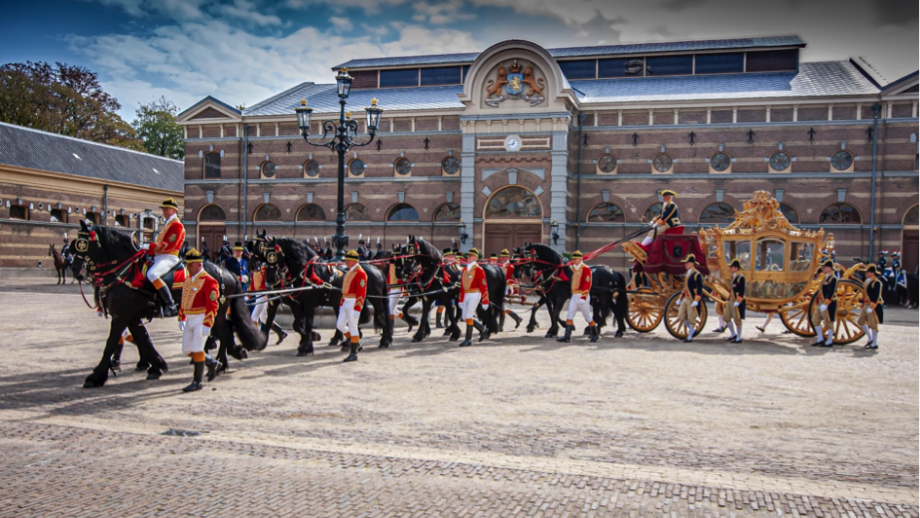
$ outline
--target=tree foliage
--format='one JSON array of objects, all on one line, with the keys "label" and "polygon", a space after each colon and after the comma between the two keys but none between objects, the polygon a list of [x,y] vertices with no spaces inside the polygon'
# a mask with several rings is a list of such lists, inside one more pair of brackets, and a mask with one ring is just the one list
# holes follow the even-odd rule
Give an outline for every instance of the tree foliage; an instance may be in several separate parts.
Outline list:
[{"label": "tree foliage", "polygon": [[135,119],[132,123],[138,137],[148,152],[173,159],[180,159],[184,157],[184,135],[182,129],[175,120],[179,109],[170,101],[162,97],[160,99],[140,106],[137,110]]},{"label": "tree foliage", "polygon": [[97,74],[83,67],[57,63],[51,65],[45,62],[10,63],[0,66],[0,121],[88,140],[144,151],[143,144],[136,137],[134,129],[116,113],[121,107],[117,100],[102,89]]}]

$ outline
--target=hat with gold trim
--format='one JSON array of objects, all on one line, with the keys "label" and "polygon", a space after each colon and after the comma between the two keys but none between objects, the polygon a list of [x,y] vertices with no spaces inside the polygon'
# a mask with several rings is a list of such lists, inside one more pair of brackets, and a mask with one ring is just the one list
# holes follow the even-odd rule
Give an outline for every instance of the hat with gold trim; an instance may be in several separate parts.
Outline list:
[{"label": "hat with gold trim", "polygon": [[690,262],[694,264],[699,264],[695,257],[695,255],[691,253],[690,253],[680,262],[685,263],[686,263]]},{"label": "hat with gold trim", "polygon": [[577,250],[572,254],[572,258],[583,258],[583,254],[581,251]]},{"label": "hat with gold trim", "polygon": [[197,249],[193,248],[186,253],[185,260],[186,264],[194,263],[198,263],[203,262],[203,256]]},{"label": "hat with gold trim", "polygon": [[480,252],[479,252],[477,248],[473,247],[466,254],[467,256],[474,255],[478,258],[482,257]]},{"label": "hat with gold trim", "polygon": [[161,203],[160,207],[163,208],[171,208],[177,210],[178,210],[178,205],[176,201],[172,198],[168,198]]},{"label": "hat with gold trim", "polygon": [[235,242],[233,249],[236,251],[243,251],[244,249],[242,242]]},{"label": "hat with gold trim", "polygon": [[510,257],[510,253],[507,249],[503,249],[500,254],[501,257]]},{"label": "hat with gold trim", "polygon": [[662,196],[669,196],[676,197],[677,195],[676,191],[670,190],[664,190],[660,192],[661,197]]},{"label": "hat with gold trim", "polygon": [[874,264],[869,264],[866,269],[866,273],[872,273],[876,275],[878,275],[878,269],[876,265]]},{"label": "hat with gold trim", "polygon": [[740,269],[741,267],[741,263],[739,259],[737,258],[735,258],[730,262],[729,267],[735,267]]},{"label": "hat with gold trim", "polygon": [[359,260],[359,256],[356,250],[352,249],[347,252],[344,257],[347,260],[352,260],[357,261]]},{"label": "hat with gold trim", "polygon": [[833,268],[835,267],[835,263],[830,259],[826,259],[821,263],[821,267],[828,267]]}]

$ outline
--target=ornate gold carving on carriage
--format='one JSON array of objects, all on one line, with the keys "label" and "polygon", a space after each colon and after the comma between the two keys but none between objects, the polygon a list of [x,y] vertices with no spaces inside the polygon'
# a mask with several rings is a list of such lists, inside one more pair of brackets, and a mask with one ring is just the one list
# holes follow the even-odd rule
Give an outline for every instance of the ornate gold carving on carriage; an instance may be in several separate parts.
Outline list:
[{"label": "ornate gold carving on carriage", "polygon": [[[728,266],[732,259],[738,258],[742,265],[741,272],[747,280],[746,303],[748,310],[779,313],[784,324],[791,332],[806,337],[815,336],[814,326],[810,319],[820,281],[818,276],[823,250],[834,250],[834,236],[823,231],[800,230],[793,226],[780,211],[779,204],[767,191],[757,191],[751,200],[744,203],[743,211],[735,214],[735,221],[726,227],[716,227],[700,230],[699,237],[709,272],[705,277],[705,291],[717,303],[724,303],[729,294],[731,273]],[[683,280],[681,275],[659,275],[649,275],[647,286],[637,285],[635,274],[630,284],[630,307],[628,322],[633,329],[648,333],[665,320],[669,333],[682,339],[688,334],[685,326],[677,320],[676,300],[679,296]],[[835,320],[835,343],[844,344],[857,340],[865,334],[856,323],[865,291],[856,274],[864,268],[859,265],[846,270],[838,266],[841,276],[838,286],[838,307]],[[635,259],[638,266],[644,266],[648,256],[637,243],[629,243],[622,246]],[[697,330],[704,328],[707,314],[704,304],[702,309]]]}]

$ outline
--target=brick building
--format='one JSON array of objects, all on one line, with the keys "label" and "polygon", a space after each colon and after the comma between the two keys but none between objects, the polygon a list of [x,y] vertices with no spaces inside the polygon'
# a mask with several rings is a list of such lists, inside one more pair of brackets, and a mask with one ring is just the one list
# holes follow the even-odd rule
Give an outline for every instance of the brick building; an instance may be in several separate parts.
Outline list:
[{"label": "brick building", "polygon": [[107,145],[8,124],[0,123],[0,268],[35,268],[41,263],[43,268],[53,270],[53,263],[48,255],[50,244],[54,244],[60,252],[63,234],[67,233],[72,240],[81,219],[126,230],[143,228],[148,239],[158,228],[161,218],[159,206],[163,199],[173,196],[182,206],[183,192],[183,162]]},{"label": "brick building", "polygon": [[[346,67],[355,80],[347,103],[363,126],[363,109],[375,97],[385,110],[375,145],[355,149],[347,156],[346,213],[353,247],[359,234],[389,243],[403,241],[407,234],[420,235],[443,246],[462,233],[467,235],[463,248],[480,247],[488,254],[529,241],[554,242],[559,249],[593,250],[646,224],[657,208],[659,189],[677,189],[682,218],[689,230],[724,223],[756,189],[773,192],[791,221],[803,228],[823,227],[835,233],[841,260],[869,255],[871,173],[876,166],[875,247],[906,250],[906,267],[917,265],[918,183],[917,127],[918,77],[916,72],[891,83],[878,79],[862,61],[802,62],[799,58],[805,43],[795,36],[551,49],[521,39],[501,42],[480,53],[351,60],[333,69]],[[186,132],[185,217],[190,233],[215,245],[220,237],[266,228],[271,234],[309,238],[334,232],[337,157],[327,150],[306,145],[298,133],[294,109],[303,98],[314,108],[312,135],[318,135],[320,121],[339,116],[335,84],[303,83],[241,111],[209,97],[179,115]],[[620,268],[625,265],[625,255],[616,251],[600,259]],[[875,103],[880,105],[878,132],[872,132]]]}]

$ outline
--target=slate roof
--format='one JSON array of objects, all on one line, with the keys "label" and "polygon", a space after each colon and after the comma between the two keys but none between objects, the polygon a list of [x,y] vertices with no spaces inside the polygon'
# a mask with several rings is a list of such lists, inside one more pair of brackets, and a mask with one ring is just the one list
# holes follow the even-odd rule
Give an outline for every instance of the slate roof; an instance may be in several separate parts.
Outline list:
[{"label": "slate roof", "polygon": [[67,174],[180,192],[184,190],[184,162],[117,147],[0,122],[0,164]]},{"label": "slate roof", "polygon": [[[800,63],[800,72],[761,73],[584,80],[572,80],[571,85],[582,103],[588,105],[595,103],[704,100],[863,95],[877,94],[880,90],[849,61]],[[352,90],[348,103],[358,116],[363,116],[363,107],[370,105],[371,98],[376,97],[384,110],[462,109],[457,95],[462,93],[462,85],[453,86],[371,89]],[[244,110],[243,116],[292,115],[301,98],[306,98],[318,114],[338,111],[338,100],[334,84],[304,83]]]},{"label": "slate roof", "polygon": [[[370,89],[353,89],[349,95],[347,108],[353,111],[357,117],[363,117],[364,107],[370,106],[372,98],[378,98],[381,108],[388,111],[409,110],[459,109],[464,107],[457,96],[464,90],[462,85],[447,86]],[[299,85],[243,111],[243,117],[275,115],[293,115],[301,99],[308,99],[309,106],[319,113],[338,112],[339,107],[336,84],[324,84],[304,83]]]},{"label": "slate roof", "polygon": [[[797,36],[779,36],[775,37],[747,38],[632,44],[546,49],[551,56],[558,59],[563,58],[590,57],[612,55],[650,54],[664,52],[681,52],[734,49],[804,46],[805,42]],[[354,59],[332,68],[336,70],[346,66],[354,69],[407,66],[462,64],[471,63],[478,57],[479,53],[464,53],[462,54],[450,54],[359,59]]]},{"label": "slate roof", "polygon": [[634,78],[610,80],[594,80],[572,81],[573,89],[578,91],[581,102],[586,104],[616,102],[677,101],[689,100],[804,97],[827,96],[863,95],[877,94],[880,90],[848,61],[800,63],[800,72],[712,75]]},{"label": "slate roof", "polygon": [[177,118],[181,118],[184,114],[188,113],[196,108],[202,104],[209,101],[219,105],[233,113],[239,114],[240,110],[214,97],[209,95],[191,106],[177,115]]}]

